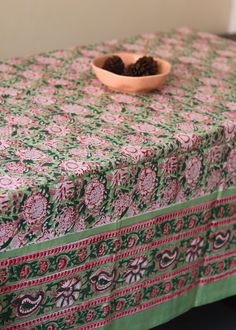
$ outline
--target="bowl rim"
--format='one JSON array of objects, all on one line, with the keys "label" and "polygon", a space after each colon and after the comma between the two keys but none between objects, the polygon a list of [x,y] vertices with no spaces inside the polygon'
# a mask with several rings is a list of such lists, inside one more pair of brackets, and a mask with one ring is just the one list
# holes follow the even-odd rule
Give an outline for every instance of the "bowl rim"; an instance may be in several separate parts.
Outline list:
[{"label": "bowl rim", "polygon": [[120,55],[121,56],[123,54],[135,55],[139,57],[145,56],[145,54],[128,52],[116,52],[112,53],[102,54],[93,59],[90,64],[91,64],[92,68],[95,68],[101,71],[102,72],[106,72],[106,74],[110,74],[112,76],[116,77],[120,77],[123,79],[131,80],[144,79],[148,79],[156,77],[160,77],[168,75],[170,72],[172,67],[171,63],[159,57],[152,57],[157,61],[166,63],[169,67],[167,71],[153,75],[143,76],[136,77],[130,76],[125,76],[114,73],[104,69],[95,64],[95,60],[96,61],[101,58],[108,57],[116,55]]}]

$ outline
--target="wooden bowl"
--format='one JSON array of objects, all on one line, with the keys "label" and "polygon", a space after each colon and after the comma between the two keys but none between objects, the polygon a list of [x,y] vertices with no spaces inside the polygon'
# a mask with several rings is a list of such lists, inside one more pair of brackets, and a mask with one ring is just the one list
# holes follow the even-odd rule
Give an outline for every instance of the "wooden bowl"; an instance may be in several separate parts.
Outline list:
[{"label": "wooden bowl", "polygon": [[139,58],[143,56],[142,54],[137,54],[126,52],[119,52],[121,53],[108,54],[99,56],[94,59],[91,64],[93,70],[98,79],[105,85],[111,89],[122,92],[135,93],[144,93],[149,92],[153,90],[161,88],[170,72],[171,68],[171,64],[163,59],[157,58],[153,58],[158,62],[159,72],[161,72],[155,75],[137,77],[132,77],[119,75],[108,71],[102,68],[104,63],[107,58],[113,55],[117,55],[120,56],[126,66],[132,63],[135,63]]}]

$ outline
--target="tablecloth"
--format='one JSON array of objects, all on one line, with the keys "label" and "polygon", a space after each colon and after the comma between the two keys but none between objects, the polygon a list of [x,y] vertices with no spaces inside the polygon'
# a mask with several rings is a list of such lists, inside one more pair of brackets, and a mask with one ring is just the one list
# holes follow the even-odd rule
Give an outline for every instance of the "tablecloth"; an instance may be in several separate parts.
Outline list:
[{"label": "tablecloth", "polygon": [[[0,309],[1,329],[90,329],[94,328],[113,329],[149,329],[170,319],[193,307],[236,294],[236,44],[211,34],[182,28],[163,33],[147,33],[122,40],[117,40],[7,60],[0,63]],[[129,95],[110,91],[96,80],[90,69],[90,60],[99,54],[120,51],[143,52],[148,42],[148,54],[168,59],[173,65],[172,73],[163,90],[144,95]]]}]

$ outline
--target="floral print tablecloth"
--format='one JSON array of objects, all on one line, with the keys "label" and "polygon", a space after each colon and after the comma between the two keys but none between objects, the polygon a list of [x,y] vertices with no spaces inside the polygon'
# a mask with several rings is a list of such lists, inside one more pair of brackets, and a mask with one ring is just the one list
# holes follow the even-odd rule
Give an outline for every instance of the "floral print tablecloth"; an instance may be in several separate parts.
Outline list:
[{"label": "floral print tablecloth", "polygon": [[[56,51],[24,58],[16,58],[0,63],[0,305],[1,329],[65,329],[120,328],[147,329],[166,321],[191,307],[225,297],[236,293],[236,145],[236,43],[212,35],[183,28],[165,33],[145,34],[123,40],[114,40],[96,45],[76,47],[68,50]],[[150,54],[168,59],[173,65],[172,74],[163,89],[150,94],[137,96],[112,92],[99,83],[90,70],[90,60],[98,54],[124,50],[142,53],[148,41]]]}]

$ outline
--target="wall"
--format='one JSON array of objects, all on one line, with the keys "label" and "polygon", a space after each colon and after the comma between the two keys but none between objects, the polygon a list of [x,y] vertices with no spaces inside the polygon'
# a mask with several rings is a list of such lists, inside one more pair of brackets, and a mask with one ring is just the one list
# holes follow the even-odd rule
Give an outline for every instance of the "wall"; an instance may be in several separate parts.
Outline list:
[{"label": "wall", "polygon": [[225,33],[228,29],[231,6],[231,0],[118,0],[14,0],[0,0],[0,58],[5,58],[24,55],[48,50],[68,47],[72,45],[93,42],[113,38],[127,36],[141,32],[163,30],[179,26],[187,26],[207,31]]},{"label": "wall", "polygon": [[236,0],[232,0],[232,6],[230,18],[228,32],[232,33],[236,33]]}]

